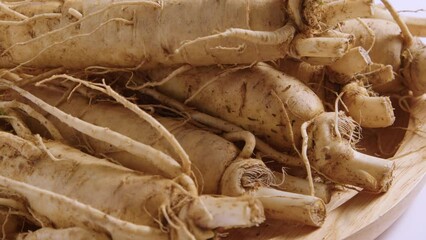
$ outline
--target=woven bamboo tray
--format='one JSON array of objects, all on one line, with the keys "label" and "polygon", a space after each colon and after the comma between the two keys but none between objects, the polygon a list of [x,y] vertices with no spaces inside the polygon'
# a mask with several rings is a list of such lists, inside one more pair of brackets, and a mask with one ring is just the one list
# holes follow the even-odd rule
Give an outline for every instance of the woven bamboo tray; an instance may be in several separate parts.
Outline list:
[{"label": "woven bamboo tray", "polygon": [[276,221],[268,221],[259,227],[247,229],[232,231],[226,239],[232,240],[251,239],[265,240],[269,239],[313,240],[328,239],[374,239],[382,233],[402,214],[425,184],[426,164],[426,94],[412,101],[412,114],[404,116],[399,110],[397,114],[398,124],[407,130],[404,136],[400,136],[390,130],[383,132],[382,139],[386,139],[383,144],[388,147],[401,139],[400,146],[392,159],[396,164],[394,175],[393,185],[387,193],[380,195],[374,195],[366,193],[359,193],[355,195],[353,190],[339,194],[333,201],[325,223],[321,228],[290,225]]}]

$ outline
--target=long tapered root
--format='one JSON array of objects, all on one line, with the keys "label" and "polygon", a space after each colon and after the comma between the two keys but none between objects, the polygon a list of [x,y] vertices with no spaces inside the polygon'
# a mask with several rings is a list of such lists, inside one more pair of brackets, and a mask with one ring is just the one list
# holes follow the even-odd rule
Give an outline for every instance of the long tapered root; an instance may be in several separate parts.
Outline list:
[{"label": "long tapered root", "polygon": [[92,83],[66,75],[61,75],[57,76],[55,75],[38,83],[40,84],[46,81],[49,81],[56,78],[64,78],[83,85],[91,89],[97,90],[102,92],[114,98],[118,102],[135,113],[140,117],[146,121],[158,131],[163,136],[164,136],[174,149],[179,156],[181,160],[182,169],[186,174],[190,174],[190,163],[189,158],[187,154],[180,145],[172,134],[168,131],[154,118],[116,92],[109,86],[104,84],[100,87]]},{"label": "long tapered root", "polygon": [[60,133],[58,129],[48,120],[41,114],[36,111],[29,106],[25,104],[21,103],[17,101],[10,101],[6,102],[0,102],[0,108],[13,108],[18,109],[24,112],[33,118],[38,120],[49,132],[53,139],[58,140],[63,140],[63,138]]},{"label": "long tapered root", "polygon": [[388,0],[381,0],[384,5],[387,9],[396,23],[397,23],[400,28],[401,29],[404,40],[406,47],[411,47],[414,42],[413,37],[408,27],[404,21],[401,18],[395,9],[389,2]]},{"label": "long tapered root", "polygon": [[9,87],[45,111],[51,114],[69,126],[81,132],[89,135],[99,140],[107,142],[117,147],[135,155],[144,157],[151,162],[152,165],[157,167],[169,177],[178,177],[182,172],[180,165],[173,159],[169,156],[151,147],[131,139],[125,136],[105,128],[99,127],[81,120],[63,112],[55,107],[51,106],[45,102],[28,92],[18,87],[6,82],[3,82]]},{"label": "long tapered root", "polygon": [[[245,131],[244,129],[236,125],[218,118],[195,110],[174,99],[167,96],[153,89],[145,88],[140,90],[141,93],[148,95],[159,101],[163,104],[177,109],[180,111],[187,113],[195,120],[210,127],[221,130],[225,132],[236,132]],[[283,164],[293,166],[302,166],[303,164],[300,158],[288,155],[275,149],[257,137],[256,138],[256,148],[261,152],[266,155],[270,158],[275,160]]]}]

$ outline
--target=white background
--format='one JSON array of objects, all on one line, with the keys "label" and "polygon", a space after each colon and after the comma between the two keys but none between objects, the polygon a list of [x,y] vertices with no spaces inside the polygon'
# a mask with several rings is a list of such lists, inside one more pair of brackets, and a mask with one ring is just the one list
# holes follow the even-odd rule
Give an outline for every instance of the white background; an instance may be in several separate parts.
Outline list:
[{"label": "white background", "polygon": [[[419,194],[411,204],[403,215],[386,231],[376,240],[426,240],[426,189],[424,186],[422,190]],[[426,10],[426,0],[389,0],[394,7],[398,10],[415,10],[422,9]],[[407,15],[412,15],[426,18],[426,11],[415,13],[400,13]],[[425,39],[422,41],[426,43]],[[376,0],[377,3],[380,2]]]}]

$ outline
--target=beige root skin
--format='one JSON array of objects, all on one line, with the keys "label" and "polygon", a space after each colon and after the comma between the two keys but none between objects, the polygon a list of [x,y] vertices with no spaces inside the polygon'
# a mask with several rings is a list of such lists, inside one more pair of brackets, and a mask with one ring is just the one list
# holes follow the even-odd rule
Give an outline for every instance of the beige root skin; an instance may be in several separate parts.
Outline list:
[{"label": "beige root skin", "polygon": [[390,126],[395,122],[395,117],[393,109],[392,104],[389,97],[372,96],[362,83],[358,82],[353,82],[344,86],[342,90],[343,95],[342,99],[348,110],[349,115],[357,122],[363,127],[374,128],[381,128]]},{"label": "beige root skin", "polygon": [[290,0],[287,4],[287,10],[290,16],[299,28],[305,31],[319,31],[335,25],[343,20],[358,17],[367,17],[372,15],[372,7],[373,1],[369,0],[329,1],[307,0]]},{"label": "beige root skin", "polygon": [[[87,1],[65,1],[59,12],[55,14],[55,18],[47,20],[46,12],[38,15],[41,19],[33,20],[33,24],[21,24],[24,26],[7,25],[11,29],[1,39],[2,49],[7,49],[0,58],[0,66],[9,67],[21,66],[46,67],[62,66],[76,69],[90,66],[123,67],[136,67],[151,68],[161,64],[170,65],[185,63],[196,65],[229,64],[249,64],[256,61],[271,60],[279,58],[287,53],[288,44],[281,40],[276,41],[274,32],[285,26],[287,18],[283,1],[275,0],[268,0],[258,4],[256,0],[244,1],[220,2],[209,0],[195,2],[177,1],[163,1],[139,0],[137,1],[105,1],[98,3]],[[241,29],[235,34],[213,37],[217,32],[226,34],[228,29]],[[194,42],[176,53],[174,51],[189,42]],[[49,24],[47,29],[40,27],[46,20]],[[117,47],[116,42],[121,42],[126,48]],[[56,53],[63,51],[66,53],[60,56]],[[208,37],[200,42],[195,39]],[[291,42],[291,36],[283,40]],[[141,29],[137,26],[152,26]],[[193,22],[194,16],[199,20]],[[235,35],[244,37],[237,39]],[[157,36],[153,42],[152,36]],[[119,31],[114,27],[120,26]],[[248,14],[253,11],[257,14]],[[176,33],[171,36],[170,32]],[[35,35],[29,34],[27,30]]]},{"label": "beige root skin", "polygon": [[[207,230],[210,229],[212,230],[218,228],[229,228],[248,227],[257,225],[264,221],[264,217],[263,208],[260,202],[252,198],[246,197],[237,198],[225,197],[214,197],[206,195],[203,195],[198,198],[189,201],[187,205],[181,209],[179,213],[176,213],[181,221],[185,222],[186,227],[191,228],[196,233],[212,237]],[[61,145],[53,144],[48,145],[50,151],[56,156],[64,155],[65,150]],[[232,217],[227,216],[229,221],[222,221],[224,218],[223,208],[232,209],[233,213]],[[78,158],[78,151],[69,148],[65,151],[72,155],[69,158],[74,155],[74,159]],[[206,230],[194,229],[195,227]],[[97,164],[102,164],[103,161],[99,160],[101,162]],[[105,163],[105,165],[110,165],[110,163]]]},{"label": "beige root skin", "polygon": [[[244,129],[236,125],[218,118],[195,110],[174,99],[171,98],[153,89],[146,89],[148,88],[139,90],[144,94],[150,96],[159,101],[163,104],[177,109],[190,115],[192,119],[211,127],[226,132],[233,132],[244,131]],[[291,156],[279,151],[278,151],[257,137],[256,138],[256,149],[263,153],[269,157],[285,165],[294,166],[302,166],[303,164],[300,158]]]},{"label": "beige root skin", "polygon": [[[217,228],[247,227],[260,224],[264,219],[262,206],[259,201],[249,197],[234,198],[228,197],[192,196],[181,187],[172,181],[158,176],[144,175],[88,155],[56,142],[44,142],[46,149],[56,159],[51,159],[44,154],[39,152],[38,157],[29,159],[21,157],[16,159],[24,169],[33,168],[29,173],[15,169],[13,164],[7,159],[2,162],[0,184],[16,191],[30,201],[31,206],[36,212],[45,216],[59,227],[74,226],[81,226],[80,222],[88,221],[83,225],[94,230],[107,229],[108,225],[114,224],[116,219],[129,225],[136,224],[145,228],[146,234],[151,234],[154,240],[157,236],[153,233],[158,230],[158,222],[151,216],[158,216],[163,217],[167,224],[162,226],[169,228],[171,232],[180,231],[190,226],[198,228],[193,232],[189,231],[182,239],[187,239],[194,234],[196,239],[205,239],[199,236],[211,236],[210,231]],[[19,155],[21,146],[28,145],[27,149],[35,148],[31,143],[13,135],[1,131],[2,141],[10,143],[2,145],[7,158]],[[234,214],[228,221],[222,221],[223,217],[218,209],[224,206],[232,207]],[[75,208],[82,208],[88,209],[93,207],[90,214],[75,220],[71,215],[76,216],[80,214]],[[92,194],[95,188],[102,197],[94,200]],[[100,215],[104,225],[98,225],[94,214]],[[58,211],[61,205],[68,210],[75,209],[72,213],[65,210]],[[45,196],[46,200],[40,201],[40,193]],[[136,237],[129,232],[128,238]],[[91,180],[81,182],[78,178]],[[30,195],[34,195],[34,199],[28,199]],[[46,202],[50,203],[46,210]],[[105,184],[106,178],[109,184]],[[105,202],[105,198],[110,200]]]},{"label": "beige root skin", "polygon": [[296,36],[292,43],[290,51],[290,56],[296,58],[322,58],[333,59],[341,57],[348,51],[350,44],[351,39],[345,38],[317,37],[309,38],[300,36]]},{"label": "beige root skin", "polygon": [[402,73],[404,77],[403,80],[404,84],[412,91],[413,91],[414,95],[419,96],[426,93],[426,47],[419,39],[414,46],[410,49],[406,50],[403,55],[403,66]]},{"label": "beige root skin", "polygon": [[[367,50],[372,62],[385,65],[390,65],[393,67],[394,71],[400,68],[401,62],[401,53],[404,47],[403,40],[401,34],[401,30],[395,22],[379,19],[363,19],[359,20],[355,19],[351,19],[343,22],[338,29],[343,32],[353,34],[355,37],[354,46],[360,46]],[[364,24],[360,24],[361,20]]]},{"label": "beige root skin", "polygon": [[167,139],[167,140],[181,160],[182,171],[186,174],[190,175],[190,161],[188,156],[177,141],[172,134],[161,125],[157,120],[137,106],[129,101],[114,90],[109,86],[103,83],[101,86],[91,83],[87,81],[75,78],[71,76],[66,75],[62,75],[56,76],[56,75],[49,78],[38,83],[38,84],[42,84],[43,82],[52,80],[58,78],[64,78],[85,86],[90,89],[96,90],[106,94],[115,99],[119,103],[136,114],[142,119],[146,121],[159,132],[161,136]]},{"label": "beige root skin", "polygon": [[[278,172],[274,172],[274,176],[278,179],[276,180],[279,184],[275,186],[277,188],[281,190],[300,194],[309,195],[310,193],[309,186],[309,182],[305,179],[293,176],[286,174],[283,179],[283,174]],[[320,183],[314,183],[315,192],[315,196],[321,199],[326,203],[330,202],[331,198],[331,186],[326,184]]]},{"label": "beige root skin", "polygon": [[[257,226],[265,220],[264,211],[263,207],[259,200],[247,196],[238,198],[221,196],[223,197],[218,198],[207,196],[200,196],[199,202],[194,203],[195,207],[189,209],[186,217],[189,217],[197,221],[197,225],[202,228],[209,229],[226,228],[233,228]],[[207,210],[207,214],[199,211],[199,210],[204,208]]]},{"label": "beige root skin", "polygon": [[392,66],[390,65],[377,64],[373,63],[367,67],[361,75],[360,77],[364,84],[368,85],[372,84],[373,88],[381,85],[386,84],[396,79],[395,78],[395,77]]},{"label": "beige root skin", "polygon": [[326,216],[326,208],[324,203],[321,199],[316,197],[282,191],[270,188],[261,187],[251,192],[251,195],[256,196],[263,204],[267,218],[273,218],[291,222],[295,222],[318,227],[322,225]]},{"label": "beige root skin", "polygon": [[[345,138],[340,138],[336,135],[334,126],[336,122],[335,117],[335,113],[323,113],[314,119],[314,121],[308,129],[309,139],[309,157],[312,167],[323,175],[337,183],[351,185],[360,187],[369,192],[377,193],[386,192],[391,184],[393,176],[394,162],[360,153],[353,149],[349,141]],[[338,123],[342,125],[342,120],[340,116]]]},{"label": "beige root skin", "polygon": [[52,239],[75,240],[85,240],[89,239],[98,240],[111,240],[106,234],[100,233],[83,228],[77,227],[65,228],[61,229],[57,229],[46,227],[44,227],[33,232],[19,233],[15,240],[45,240]]},{"label": "beige root skin", "polygon": [[[222,175],[221,168],[227,169],[222,177],[222,194],[230,196],[236,196],[245,195],[252,189],[256,189],[260,186],[269,186],[273,181],[273,177],[270,171],[261,160],[253,159],[242,159],[252,156],[255,143],[254,135],[246,131],[234,132],[224,134],[224,137],[232,141],[238,141],[243,140],[246,144],[236,160],[233,160],[238,154],[225,154],[220,152],[232,152],[233,148],[228,147],[229,142],[222,139],[222,142],[208,134],[193,127],[184,125],[175,120],[163,118],[157,118],[165,127],[171,130],[189,153],[194,164],[200,171],[207,185],[207,191],[211,191],[211,185],[214,184],[218,185],[218,181],[214,183],[215,178],[211,174],[212,171],[218,175]],[[128,136],[143,142],[147,141],[146,136],[151,136],[155,130],[146,123],[142,122],[123,107],[116,105],[104,103],[94,103],[86,110],[86,114],[77,114],[83,119],[94,121],[101,125],[101,119],[95,120],[90,112],[102,112],[104,116],[109,116],[107,121],[111,121],[111,128],[119,131],[119,127],[114,127],[115,119],[121,120],[125,115],[130,123],[125,127],[134,129],[127,132]],[[69,103],[62,104],[61,108],[69,109],[70,106],[77,105],[84,108],[84,103],[81,97],[74,96]],[[279,211],[284,213],[289,206],[279,205],[275,205],[273,209],[264,209],[268,212]],[[49,97],[44,96],[43,98],[47,99],[52,97],[55,98],[54,94],[45,91],[44,94],[48,94]],[[210,155],[218,155],[225,159],[220,159],[210,158]],[[290,220],[284,215],[276,215],[282,220]],[[40,89],[33,89],[33,93],[40,95]],[[58,155],[61,151],[51,149],[52,153]],[[301,219],[297,222],[304,223],[307,220]],[[95,142],[91,141],[93,146],[97,146]],[[205,155],[199,154],[199,152],[208,153]],[[294,217],[292,221],[297,221],[297,217]],[[217,165],[214,169],[211,164]],[[206,145],[203,152],[203,145]],[[237,219],[231,219],[233,222]],[[53,102],[50,98],[49,102]],[[210,166],[206,168],[204,165]]]},{"label": "beige root skin", "polygon": [[129,152],[137,156],[142,156],[147,160],[152,162],[153,166],[157,166],[163,173],[170,177],[176,177],[183,173],[179,164],[169,156],[151,147],[131,139],[125,136],[110,130],[107,128],[103,128],[86,122],[72,116],[50,105],[26,91],[13,85],[5,83],[11,88],[45,111],[50,113],[69,126],[81,132],[85,133],[102,141],[108,142],[116,147]]},{"label": "beige root skin", "polygon": [[266,167],[262,161],[255,159],[236,159],[225,171],[222,177],[221,184],[221,193],[225,195],[232,196],[249,195],[254,196],[261,201],[264,207],[265,214],[267,218],[296,223],[300,223],[317,227],[321,226],[325,218],[325,205],[321,199],[314,197],[277,190],[270,187],[273,180],[272,172]]},{"label": "beige root skin", "polygon": [[366,50],[361,47],[356,47],[351,49],[341,58],[329,65],[328,66],[329,73],[330,79],[334,82],[341,83],[339,84],[344,84],[348,82],[353,79],[355,75],[363,71],[372,63],[370,58]]},{"label": "beige root skin", "polygon": [[[29,207],[36,212],[40,212],[54,222],[60,219],[57,215],[59,212],[62,215],[67,215],[67,223],[62,227],[72,226],[89,227],[96,230],[104,229],[111,233],[113,239],[128,239],[128,240],[140,237],[148,237],[151,239],[165,240],[169,238],[164,233],[157,229],[145,226],[137,225],[115,218],[89,206],[69,198],[32,186],[28,184],[1,176],[0,177],[0,185],[12,190],[25,197],[28,201]],[[50,209],[46,209],[42,204],[49,203]]]},{"label": "beige root skin", "polygon": [[326,92],[324,85],[325,83],[325,77],[326,67],[322,65],[312,65],[306,62],[290,58],[286,58],[284,59],[280,59],[277,64],[276,68],[281,71],[301,81],[308,86],[309,86],[312,91],[314,91],[317,96],[324,101]]},{"label": "beige root skin", "polygon": [[247,189],[255,189],[260,186],[268,186],[272,181],[273,177],[272,173],[264,164],[261,160],[253,159],[238,159],[228,166],[222,176],[220,184],[221,194],[229,196],[238,196],[246,194]]},{"label": "beige root skin", "polygon": [[[279,150],[290,149],[300,145],[301,140],[300,129],[301,124],[324,111],[321,101],[308,87],[296,79],[280,72],[265,63],[259,63],[250,68],[231,71],[233,69],[222,69],[215,67],[196,68],[177,76],[168,82],[156,88],[164,94],[183,102],[197,92],[197,96],[192,98],[188,105],[200,111],[223,119],[250,131]],[[169,72],[160,69],[149,74],[153,80],[162,79]],[[198,89],[224,71],[230,71],[226,75],[224,74],[198,93]],[[306,101],[298,101],[302,98]]]},{"label": "beige root skin", "polygon": [[[43,215],[53,222],[59,227],[76,226],[87,227],[99,231],[106,231],[110,233],[113,238],[124,239],[133,239],[139,237],[149,237],[153,239],[167,239],[167,236],[159,230],[146,226],[138,225],[125,221],[119,219],[80,202],[62,195],[19,181],[6,177],[2,174],[0,177],[0,185],[11,190],[24,197],[28,202],[28,207],[35,213]],[[8,140],[12,145],[16,137],[2,134],[2,138]],[[46,203],[49,203],[49,208],[46,208]],[[29,145],[26,141],[25,145]]]}]

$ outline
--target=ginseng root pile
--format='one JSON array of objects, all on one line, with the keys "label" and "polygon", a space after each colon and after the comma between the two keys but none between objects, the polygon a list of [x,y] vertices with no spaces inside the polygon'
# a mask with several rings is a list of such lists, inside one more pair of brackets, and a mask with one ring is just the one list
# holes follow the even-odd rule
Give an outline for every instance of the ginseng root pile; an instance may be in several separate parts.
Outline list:
[{"label": "ginseng root pile", "polygon": [[[227,1],[205,0],[137,0],[133,1],[31,0],[1,1],[0,5],[0,218],[2,239],[173,239],[177,240],[221,238],[234,229],[257,227],[271,219],[287,224],[302,224],[319,228],[327,219],[326,214],[344,201],[333,196],[362,191],[372,194],[385,194],[392,185],[395,162],[386,158],[393,156],[383,150],[380,133],[389,129],[405,129],[401,116],[410,114],[410,99],[426,93],[426,46],[409,31],[420,35],[426,32],[425,20],[399,16],[386,0],[382,1],[386,9],[369,0],[243,0]],[[386,147],[397,149],[396,143]]]}]

